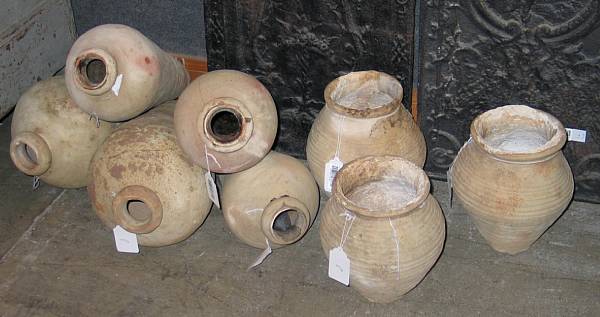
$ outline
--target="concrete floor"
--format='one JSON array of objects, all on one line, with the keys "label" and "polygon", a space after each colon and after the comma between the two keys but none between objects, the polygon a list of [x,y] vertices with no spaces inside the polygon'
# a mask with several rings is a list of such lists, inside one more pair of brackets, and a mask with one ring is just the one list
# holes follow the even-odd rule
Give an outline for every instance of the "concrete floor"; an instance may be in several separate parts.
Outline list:
[{"label": "concrete floor", "polygon": [[600,205],[575,202],[548,232],[526,252],[513,257],[496,253],[485,243],[468,217],[458,204],[449,209],[446,183],[434,182],[434,193],[445,212],[448,230],[445,249],[439,261],[421,284],[399,301],[385,305],[369,303],[355,291],[327,278],[327,261],[320,247],[317,222],[302,241],[290,247],[277,250],[260,266],[250,271],[245,270],[261,252],[237,241],[226,227],[221,213],[214,209],[203,226],[189,239],[176,245],[162,248],[142,247],[139,255],[121,254],[115,251],[111,230],[103,226],[93,213],[85,190],[58,190],[47,186],[31,191],[31,178],[19,174],[8,159],[6,124],[0,128],[0,169],[1,173],[0,229],[0,316],[322,316],[475,315],[498,316],[526,315],[537,316],[600,316]]}]

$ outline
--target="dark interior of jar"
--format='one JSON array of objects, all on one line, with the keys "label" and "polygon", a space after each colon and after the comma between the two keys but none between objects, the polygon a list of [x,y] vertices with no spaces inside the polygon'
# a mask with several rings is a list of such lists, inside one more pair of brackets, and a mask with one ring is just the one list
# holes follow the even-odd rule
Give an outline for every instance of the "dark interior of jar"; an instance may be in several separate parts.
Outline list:
[{"label": "dark interior of jar", "polygon": [[291,242],[296,240],[302,232],[302,227],[306,225],[304,217],[295,209],[287,209],[280,212],[275,218],[272,225],[273,233],[277,236],[284,241],[289,241]]},{"label": "dark interior of jar", "polygon": [[213,113],[209,119],[208,131],[218,142],[225,143],[229,143],[234,141],[241,135],[242,125],[242,121],[241,114],[232,109],[223,109]]},{"label": "dark interior of jar", "polygon": [[77,69],[78,69],[78,75],[83,84],[88,88],[96,88],[100,86],[105,80],[107,75],[106,65],[102,59],[91,56],[79,61]]}]

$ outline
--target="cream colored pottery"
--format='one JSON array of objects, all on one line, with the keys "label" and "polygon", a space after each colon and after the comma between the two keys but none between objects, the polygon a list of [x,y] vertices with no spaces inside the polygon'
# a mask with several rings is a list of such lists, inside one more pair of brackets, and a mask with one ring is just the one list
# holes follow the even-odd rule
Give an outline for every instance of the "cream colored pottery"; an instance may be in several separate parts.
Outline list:
[{"label": "cream colored pottery", "polygon": [[328,258],[330,250],[341,246],[350,260],[350,286],[371,301],[381,303],[388,303],[396,300],[412,289],[422,280],[441,254],[445,238],[445,221],[444,216],[436,200],[430,193],[430,185],[428,177],[422,169],[406,159],[393,156],[367,156],[350,162],[339,171],[334,182],[332,197],[328,201],[321,215],[320,234],[323,249]]},{"label": "cream colored pottery", "polygon": [[306,151],[310,169],[320,187],[324,189],[324,170],[326,163],[332,159],[337,153],[341,161],[345,163],[360,157],[371,155],[393,155],[403,157],[422,167],[425,161],[426,153],[426,145],[423,135],[409,113],[402,104],[403,89],[400,83],[393,77],[385,73],[374,71],[362,71],[349,73],[334,80],[326,87],[324,95],[325,99],[325,106],[318,115],[311,129],[308,139]]},{"label": "cream colored pottery", "polygon": [[147,246],[164,246],[179,242],[189,237],[203,222],[207,216],[212,204],[208,197],[204,179],[204,170],[188,162],[175,139],[172,116],[175,102],[170,102],[122,125],[114,131],[95,155],[92,166],[92,181],[88,188],[88,192],[96,213],[109,228],[119,225],[126,230],[137,234],[139,244]]},{"label": "cream colored pottery", "polygon": [[521,105],[510,105],[488,111],[478,116],[471,124],[471,140],[459,152],[451,169],[451,176],[454,194],[468,212],[482,235],[496,251],[514,254],[527,250],[563,212],[571,200],[574,188],[573,176],[570,168],[561,150],[567,139],[565,129],[556,118],[545,112]]},{"label": "cream colored pottery", "polygon": [[67,87],[72,98],[86,112],[106,121],[124,121],[137,116],[148,109],[179,96],[189,82],[189,76],[182,64],[173,57],[164,52],[153,42],[138,31],[128,26],[115,24],[108,24],[95,27],[80,36],[73,45],[67,57],[65,72]]},{"label": "cream colored pottery", "polygon": [[222,209],[226,223],[230,229],[242,242],[257,248],[266,248],[268,242],[272,249],[282,247],[293,243],[301,239],[311,226],[316,217],[319,204],[319,195],[318,188],[307,168],[299,161],[289,156],[272,151],[256,165],[242,172],[221,176],[222,184],[222,193],[221,197]]},{"label": "cream colored pottery", "polygon": [[264,86],[253,77],[242,72],[231,70],[219,70],[210,72],[195,79],[179,98],[175,114],[175,124],[178,141],[183,149],[194,163],[200,165],[204,168],[210,167],[211,172],[222,173],[232,173],[244,170],[256,164],[270,151],[276,135],[278,122],[275,104],[270,94]]},{"label": "cream colored pottery", "polygon": [[37,176],[43,181],[51,185],[64,188],[77,188],[86,186],[90,179],[89,168],[92,157],[98,148],[111,132],[111,125],[103,121],[90,120],[89,115],[79,109],[69,96],[65,84],[64,77],[58,76],[37,83],[23,94],[17,104],[12,118],[11,129],[12,138],[10,148],[11,159],[19,170],[28,175]]}]

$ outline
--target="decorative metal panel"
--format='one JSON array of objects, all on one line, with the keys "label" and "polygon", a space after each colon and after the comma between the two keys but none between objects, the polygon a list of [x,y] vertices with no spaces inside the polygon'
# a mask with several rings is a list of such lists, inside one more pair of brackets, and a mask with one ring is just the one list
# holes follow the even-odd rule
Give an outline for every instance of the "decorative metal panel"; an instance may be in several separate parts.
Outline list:
[{"label": "decorative metal panel", "polygon": [[335,78],[350,71],[372,69],[386,72],[397,77],[405,89],[405,102],[409,101],[412,64],[414,17],[414,0],[234,0],[205,0],[207,31],[207,51],[210,70],[225,68],[237,69],[255,76],[271,91],[279,110],[280,128],[276,149],[300,157],[304,157],[306,141],[313,120],[324,105],[323,92],[326,85]]},{"label": "decorative metal panel", "polygon": [[419,97],[420,125],[426,136],[429,151],[426,169],[434,176],[443,177],[456,154],[469,135],[469,125],[475,116],[489,109],[506,104],[525,104],[545,110],[560,119],[566,127],[573,127],[587,130],[588,138],[586,144],[569,142],[564,150],[574,173],[576,184],[576,198],[600,203],[600,0],[584,0],[538,1],[530,0],[508,1],[464,0],[432,1],[423,2],[421,20],[421,80]]}]

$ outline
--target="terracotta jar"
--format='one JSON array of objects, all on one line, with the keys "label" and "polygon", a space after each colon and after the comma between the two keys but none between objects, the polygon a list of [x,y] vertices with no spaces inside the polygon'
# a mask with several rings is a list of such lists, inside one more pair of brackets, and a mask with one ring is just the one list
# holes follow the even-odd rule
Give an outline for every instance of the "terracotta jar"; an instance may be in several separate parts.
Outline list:
[{"label": "terracotta jar", "polygon": [[58,76],[37,83],[23,94],[19,100],[14,111],[11,127],[12,140],[10,146],[10,155],[16,167],[25,174],[38,177],[43,181],[51,185],[64,188],[76,188],[86,186],[89,180],[89,168],[92,157],[98,148],[111,132],[111,124],[101,121],[89,120],[89,115],[79,109],[69,96],[65,84],[64,77]]},{"label": "terracotta jar", "polygon": [[430,193],[430,182],[424,171],[408,160],[393,156],[368,156],[353,161],[345,165],[338,173],[335,179],[332,195],[322,212],[320,228],[320,236],[323,249],[328,258],[330,250],[341,246],[350,261],[350,285],[370,301],[384,303],[395,301],[413,288],[422,280],[441,254],[445,237],[445,218],[436,200]]},{"label": "terracotta jar", "polygon": [[208,196],[203,176],[204,170],[189,163],[176,142],[172,117],[175,102],[170,102],[120,126],[113,132],[96,154],[92,164],[92,181],[88,188],[88,192],[96,213],[109,228],[119,225],[129,232],[138,234],[138,244],[148,246],[162,246],[177,243],[189,237],[203,222],[207,216],[212,204]]},{"label": "terracotta jar", "polygon": [[189,82],[189,76],[181,63],[163,51],[154,43],[137,30],[124,25],[108,24],[95,27],[79,37],[71,48],[66,61],[65,75],[69,93],[78,105],[85,111],[107,121],[124,121],[137,116],[149,108],[178,97]]},{"label": "terracotta jar", "polygon": [[344,163],[366,155],[393,155],[403,157],[422,167],[425,161],[426,151],[426,146],[424,138],[421,132],[414,122],[410,114],[401,103],[403,95],[403,89],[400,83],[393,77],[385,73],[374,71],[362,71],[347,74],[332,81],[325,89],[325,106],[321,111],[314,122],[309,135],[306,151],[310,169],[320,187],[324,188],[324,170],[326,163],[338,153],[339,159]]},{"label": "terracotta jar", "polygon": [[222,186],[221,202],[225,220],[229,228],[242,242],[257,248],[267,248],[267,239],[272,249],[282,247],[293,243],[302,238],[314,221],[318,210],[319,202],[319,195],[318,188],[307,168],[299,161],[289,156],[272,151],[256,165],[249,169],[238,173],[221,176]]},{"label": "terracotta jar", "polygon": [[517,105],[510,105],[488,111],[478,116],[471,124],[471,140],[460,150],[450,171],[454,194],[471,216],[479,231],[491,246],[497,251],[514,254],[527,250],[562,213],[572,198],[574,187],[572,172],[561,150],[567,139],[565,130],[560,122],[548,113],[525,106]]},{"label": "terracotta jar", "polygon": [[270,94],[264,86],[253,77],[242,72],[231,70],[221,70],[210,72],[194,80],[178,99],[175,115],[175,124],[178,141],[193,162],[207,169],[207,159],[210,163],[210,171],[218,173],[232,173],[244,170],[256,164],[269,152],[276,136],[278,121],[274,102]]}]

